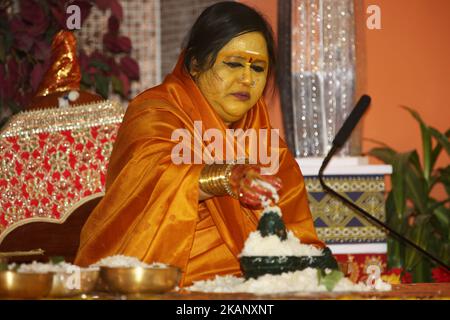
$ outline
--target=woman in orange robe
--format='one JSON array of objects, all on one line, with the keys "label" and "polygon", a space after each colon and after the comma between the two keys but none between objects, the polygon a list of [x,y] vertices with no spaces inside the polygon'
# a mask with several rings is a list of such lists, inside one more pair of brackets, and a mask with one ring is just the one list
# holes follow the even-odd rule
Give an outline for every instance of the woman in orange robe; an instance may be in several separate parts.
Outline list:
[{"label": "woman in orange robe", "polygon": [[[185,286],[195,281],[226,274],[241,275],[238,257],[250,232],[255,231],[261,211],[260,195],[271,196],[269,190],[278,188],[279,198],[277,205],[281,208],[286,226],[304,243],[325,247],[316,234],[308,204],[304,180],[295,160],[282,139],[277,140],[278,146],[267,146],[278,151],[279,169],[275,178],[256,173],[257,178],[271,184],[273,188],[253,187],[249,175],[238,175],[252,166],[243,164],[233,167],[234,190],[239,194],[237,199],[227,195],[213,195],[199,188],[199,182],[205,163],[188,163],[174,164],[171,154],[178,142],[172,139],[173,131],[182,128],[194,136],[194,123],[201,123],[203,132],[209,129],[218,129],[225,138],[227,129],[257,130],[272,129],[263,96],[267,79],[275,68],[274,48],[270,29],[262,17],[250,7],[234,2],[215,4],[204,11],[192,28],[189,41],[174,70],[159,86],[146,90],[131,101],[118,134],[108,168],[105,196],[90,216],[82,231],[76,264],[86,266],[108,256],[119,254],[137,257],[146,262],[162,262],[180,267],[184,273],[180,285]],[[244,146],[246,155],[250,154],[248,146]]]}]

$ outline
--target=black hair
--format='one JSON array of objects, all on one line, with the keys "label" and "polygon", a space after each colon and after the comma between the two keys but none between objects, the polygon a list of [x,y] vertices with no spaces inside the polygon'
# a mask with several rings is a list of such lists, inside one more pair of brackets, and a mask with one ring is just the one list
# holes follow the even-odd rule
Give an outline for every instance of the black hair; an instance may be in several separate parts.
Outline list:
[{"label": "black hair", "polygon": [[217,3],[206,8],[198,18],[189,32],[188,39],[185,49],[184,65],[190,73],[193,60],[195,60],[198,67],[202,72],[212,67],[217,57],[218,52],[231,40],[237,36],[251,32],[260,32],[266,41],[269,58],[269,74],[275,74],[276,68],[276,52],[273,32],[270,26],[260,13],[242,3],[227,1]]}]

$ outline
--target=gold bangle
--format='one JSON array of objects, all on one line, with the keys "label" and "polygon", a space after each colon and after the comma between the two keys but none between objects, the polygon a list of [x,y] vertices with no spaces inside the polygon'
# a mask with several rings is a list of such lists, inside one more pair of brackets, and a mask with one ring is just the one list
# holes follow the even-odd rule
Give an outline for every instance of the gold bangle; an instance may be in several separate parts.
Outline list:
[{"label": "gold bangle", "polygon": [[226,167],[224,177],[225,177],[224,182],[224,186],[226,191],[228,195],[236,199],[238,199],[238,197],[232,190],[230,181],[232,172],[232,170],[235,164],[233,163],[226,165]]},{"label": "gold bangle", "polygon": [[199,185],[201,190],[209,194],[217,196],[221,196],[228,195],[233,197],[237,199],[237,197],[232,191],[230,183],[230,179],[232,170],[234,163],[229,164],[217,164],[205,165],[201,172],[199,180]]}]

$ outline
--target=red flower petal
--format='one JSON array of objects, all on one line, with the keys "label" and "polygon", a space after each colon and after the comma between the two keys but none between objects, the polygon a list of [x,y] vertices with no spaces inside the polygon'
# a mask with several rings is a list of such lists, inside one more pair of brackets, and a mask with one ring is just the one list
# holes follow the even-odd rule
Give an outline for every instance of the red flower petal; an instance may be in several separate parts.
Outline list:
[{"label": "red flower petal", "polygon": [[128,77],[122,72],[121,72],[118,77],[122,84],[123,94],[127,97],[130,93],[130,82]]},{"label": "red flower petal", "polygon": [[127,75],[129,79],[134,80],[139,80],[139,76],[140,72],[138,63],[132,58],[128,56],[126,56],[121,58],[120,63],[121,68],[126,75]]},{"label": "red flower petal", "polygon": [[129,38],[125,36],[121,36],[117,38],[117,44],[121,51],[122,52],[128,53],[131,51],[132,47],[130,38]]},{"label": "red flower petal", "polygon": [[110,16],[108,20],[108,29],[109,33],[113,35],[117,35],[119,31],[120,23],[116,16]]},{"label": "red flower petal", "polygon": [[44,68],[43,64],[39,63],[35,65],[32,71],[30,76],[30,80],[33,92],[35,92],[37,89],[43,77],[45,71]]},{"label": "red flower petal", "polygon": [[121,4],[117,1],[119,0],[110,0],[109,3],[109,7],[110,5],[112,15],[116,17],[117,19],[122,20],[123,18],[123,10]]},{"label": "red flower petal", "polygon": [[432,278],[433,278],[435,282],[450,282],[450,272],[449,272],[442,267],[437,267],[432,269]]}]

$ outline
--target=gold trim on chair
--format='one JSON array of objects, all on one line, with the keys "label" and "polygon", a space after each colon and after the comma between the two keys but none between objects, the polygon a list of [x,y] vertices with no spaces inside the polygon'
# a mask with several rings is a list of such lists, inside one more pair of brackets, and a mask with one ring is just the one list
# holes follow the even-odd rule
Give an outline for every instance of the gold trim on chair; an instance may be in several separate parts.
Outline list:
[{"label": "gold trim on chair", "polygon": [[44,255],[45,253],[45,251],[43,249],[39,248],[40,249],[36,249],[27,251],[18,251],[4,252],[0,252],[0,258],[4,258],[29,256]]},{"label": "gold trim on chair", "polygon": [[36,134],[44,132],[52,132],[90,127],[119,123],[121,122],[125,112],[125,108],[117,102],[108,100],[97,102],[72,107],[66,109],[54,108],[39,110],[26,111],[16,114],[7,122],[5,126],[0,132],[0,138],[5,138],[15,136],[27,136],[32,134]]},{"label": "gold trim on chair", "polygon": [[30,223],[39,222],[44,222],[58,224],[63,224],[72,213],[77,209],[88,202],[95,199],[103,197],[105,193],[101,192],[102,193],[97,193],[84,198],[80,200],[70,207],[70,209],[65,212],[61,218],[57,219],[45,217],[34,217],[26,219],[21,220],[13,224],[5,229],[0,235],[0,245],[9,233],[22,226]]}]

